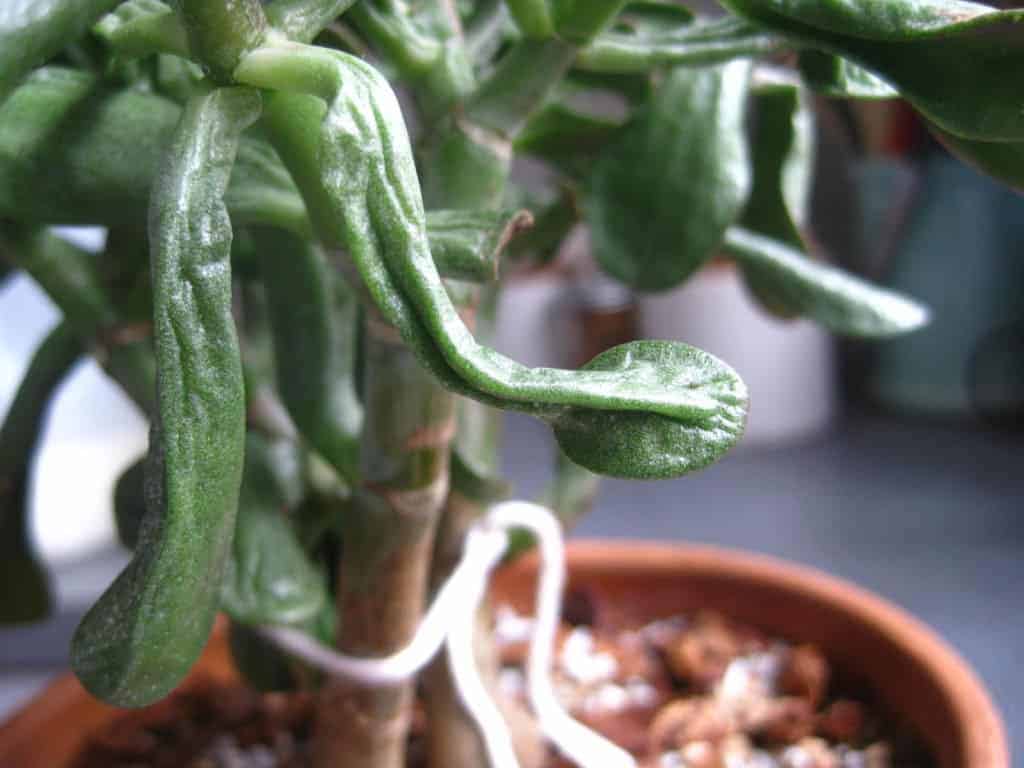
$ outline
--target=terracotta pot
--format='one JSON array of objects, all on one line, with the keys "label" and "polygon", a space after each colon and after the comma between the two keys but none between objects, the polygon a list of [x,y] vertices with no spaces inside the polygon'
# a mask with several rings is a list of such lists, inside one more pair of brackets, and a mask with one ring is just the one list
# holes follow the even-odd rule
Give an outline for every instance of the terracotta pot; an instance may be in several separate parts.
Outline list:
[{"label": "terracotta pot", "polygon": [[[791,640],[818,643],[837,667],[854,672],[873,688],[886,708],[900,715],[922,735],[944,768],[1009,768],[1010,764],[1003,725],[987,694],[966,664],[927,627],[886,602],[858,588],[814,570],[787,564],[762,556],[711,548],[630,543],[578,542],[569,547],[570,588],[593,595],[603,624],[624,624],[708,607]],[[0,768],[65,768],[90,734],[124,713],[93,701],[70,675],[53,683],[0,730]],[[531,608],[535,562],[529,557],[498,573],[493,587],[498,597],[524,611]],[[211,677],[222,679],[233,677],[222,632],[217,634],[187,685],[194,686]]]}]

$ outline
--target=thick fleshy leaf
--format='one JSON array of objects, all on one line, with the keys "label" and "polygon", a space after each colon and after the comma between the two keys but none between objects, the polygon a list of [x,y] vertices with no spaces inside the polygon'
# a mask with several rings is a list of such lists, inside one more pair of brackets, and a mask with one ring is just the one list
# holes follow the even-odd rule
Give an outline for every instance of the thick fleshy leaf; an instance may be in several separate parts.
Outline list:
[{"label": "thick fleshy leaf", "polygon": [[590,183],[587,212],[595,257],[607,272],[632,287],[646,291],[667,291],[684,280],[713,256],[726,228],[739,216],[750,186],[750,171],[743,123],[750,63],[740,61],[700,70],[677,68],[668,75],[647,106],[596,163]]},{"label": "thick fleshy leaf", "polygon": [[806,83],[816,91],[832,97],[854,99],[887,99],[900,98],[900,93],[883,80],[865,69],[841,57],[818,51],[809,50],[799,53],[799,68]]},{"label": "thick fleshy leaf", "polygon": [[821,49],[849,59],[883,78],[931,120],[952,134],[985,141],[1024,140],[1024,79],[1012,75],[1024,69],[1024,10],[997,11],[986,5],[955,0],[813,0],[723,0],[728,8],[801,45]]},{"label": "thick fleshy leaf", "polygon": [[916,301],[870,284],[841,270],[809,259],[802,253],[780,242],[737,228],[729,228],[725,238],[724,248],[745,268],[755,267],[764,286],[789,306],[834,332],[851,336],[882,338],[908,333],[922,327],[928,320],[928,310]]},{"label": "thick fleshy leaf", "polygon": [[569,458],[592,471],[606,475],[645,479],[674,477],[703,468],[717,460],[739,440],[744,430],[747,405],[747,391],[738,375],[724,363],[707,353],[684,344],[659,341],[639,341],[613,348],[590,361],[582,370],[613,372],[618,375],[656,380],[658,387],[689,390],[703,407],[700,415],[688,420],[667,418],[656,413],[573,409],[553,421],[556,439]]},{"label": "thick fleshy leaf", "polygon": [[363,419],[363,409],[356,392],[355,375],[358,329],[358,304],[355,294],[331,266],[322,250],[314,244],[286,232],[260,229],[256,234],[258,253],[272,334],[277,386],[283,405],[302,436],[347,482],[354,483],[358,475],[360,433]]},{"label": "thick fleshy leaf", "polygon": [[[751,191],[741,220],[742,226],[763,235],[786,243],[798,250],[805,250],[802,229],[806,224],[814,159],[814,127],[813,116],[799,83],[771,77],[754,86],[755,121],[751,145],[753,176]],[[774,291],[772,277],[761,278],[759,269],[754,266],[743,266],[743,274],[747,285],[762,304],[776,315],[791,316],[799,313],[798,308],[787,305],[783,296]]]},{"label": "thick fleshy leaf", "polygon": [[0,104],[24,75],[42,64],[80,36],[101,16],[116,5],[119,0],[4,0],[0,5]]},{"label": "thick fleshy leaf", "polygon": [[[263,87],[284,87],[316,93],[327,99],[330,107],[319,129],[319,145],[310,147],[305,136],[285,121],[268,120],[276,147],[306,196],[325,200],[332,214],[320,220],[324,240],[345,245],[382,317],[395,327],[423,364],[446,387],[492,406],[524,411],[554,423],[574,442],[591,427],[594,445],[606,443],[611,420],[626,412],[634,431],[651,430],[652,441],[665,442],[673,432],[681,439],[668,456],[635,450],[632,459],[612,458],[614,447],[591,453],[598,466],[588,465],[586,450],[576,460],[596,471],[609,470],[638,477],[663,476],[704,465],[731,443],[724,436],[723,401],[702,390],[700,359],[689,347],[666,342],[654,349],[627,345],[605,354],[608,364],[575,371],[524,366],[479,343],[464,325],[430,256],[425,215],[410,144],[398,103],[386,81],[365,62],[342,53],[293,45],[268,47],[249,55],[235,73],[238,80]],[[734,100],[741,103],[747,76],[743,67],[739,79],[717,72],[707,89],[716,94],[723,90],[739,91]],[[733,413],[743,413],[742,398],[728,396]],[[311,172],[310,156],[318,158],[319,168]],[[720,87],[719,80],[740,81],[730,87]],[[734,392],[743,386],[731,372]],[[269,99],[268,114],[275,114],[275,99]],[[698,433],[712,441],[699,445]]]},{"label": "thick fleshy leaf", "polygon": [[286,441],[272,441],[250,432],[246,441],[245,465],[233,544],[221,591],[221,608],[233,618],[247,624],[293,624],[309,620],[319,612],[328,599],[323,577],[304,553],[285,512],[296,495],[293,488],[301,474],[301,465],[296,446]]},{"label": "thick fleshy leaf", "polygon": [[583,70],[612,73],[646,73],[655,67],[680,65],[701,66],[723,62],[736,58],[767,54],[781,47],[783,40],[744,20],[733,18],[691,21],[679,18],[673,12],[653,19],[646,14],[638,24],[626,15],[610,30],[600,35],[577,56],[574,66]]},{"label": "thick fleshy leaf", "polygon": [[1017,190],[1024,192],[1024,142],[988,142],[971,140],[952,135],[934,126],[930,126],[932,133],[953,154],[966,163]]},{"label": "thick fleshy leaf", "polygon": [[157,366],[157,418],[153,420],[148,459],[147,507],[133,559],[86,614],[72,638],[71,664],[85,687],[97,697],[118,706],[143,706],[165,696],[184,677],[205,646],[217,612],[219,591],[234,532],[245,440],[245,393],[232,309],[230,260],[232,229],[223,199],[241,131],[258,117],[261,97],[251,88],[225,88],[199,93],[185,109],[151,197],[149,237],[154,294],[154,334]]}]

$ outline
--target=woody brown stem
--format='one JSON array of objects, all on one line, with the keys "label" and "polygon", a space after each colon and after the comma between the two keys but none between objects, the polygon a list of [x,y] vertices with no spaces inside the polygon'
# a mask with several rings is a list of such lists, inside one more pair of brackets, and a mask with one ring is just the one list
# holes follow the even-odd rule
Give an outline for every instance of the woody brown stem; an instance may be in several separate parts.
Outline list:
[{"label": "woody brown stem", "polygon": [[[401,343],[393,329],[371,319],[365,333],[364,401],[366,417],[361,448],[362,487],[357,491],[355,507],[344,519],[337,603],[341,622],[338,645],[343,653],[373,658],[388,655],[410,642],[423,615],[434,534],[448,488],[449,445],[453,431],[453,398],[420,366],[412,352]],[[325,687],[318,711],[314,755],[316,768],[403,768],[413,695],[411,685],[375,688],[335,680]]]}]

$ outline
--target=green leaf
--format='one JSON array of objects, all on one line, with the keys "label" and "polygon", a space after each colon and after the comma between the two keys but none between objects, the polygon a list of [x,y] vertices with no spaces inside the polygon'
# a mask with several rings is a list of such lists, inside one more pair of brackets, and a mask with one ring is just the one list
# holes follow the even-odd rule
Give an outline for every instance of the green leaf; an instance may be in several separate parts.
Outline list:
[{"label": "green leaf", "polygon": [[789,307],[809,317],[833,332],[851,336],[883,338],[904,334],[921,328],[928,321],[928,311],[923,305],[890,291],[872,285],[839,269],[807,259],[804,254],[780,242],[734,227],[726,232],[725,248],[743,268],[756,268],[763,285]]},{"label": "green leaf", "polygon": [[805,82],[813,89],[830,97],[853,99],[887,99],[900,98],[900,93],[880,78],[863,68],[841,57],[813,50],[806,50],[799,53],[799,68]]},{"label": "green leaf", "polygon": [[586,468],[604,475],[644,479],[669,478],[700,469],[716,461],[738,441],[744,431],[748,398],[745,386],[734,371],[712,355],[684,344],[659,341],[639,341],[619,346],[601,354],[584,366],[583,371],[615,372],[617,378],[635,377],[650,386],[666,390],[688,390],[702,405],[703,414],[690,420],[667,418],[657,413],[572,409],[554,421],[554,432],[559,445],[571,460]]},{"label": "green leaf", "polygon": [[[586,111],[568,98],[561,98],[557,96],[531,118],[513,143],[517,151],[534,155],[562,167],[569,165],[571,160],[581,160],[587,164],[608,145],[622,125],[622,121],[611,119],[605,115]],[[562,97],[570,96],[563,90]]]},{"label": "green leaf", "polygon": [[[651,362],[629,344],[607,353],[607,361],[621,354],[621,365],[572,371],[547,368],[530,369],[477,342],[462,321],[433,262],[412,151],[398,103],[386,81],[366,63],[342,53],[298,46],[273,46],[250,55],[236,73],[239,80],[263,87],[282,87],[322,94],[330,105],[320,129],[319,147],[305,146],[304,127],[282,120],[274,137],[280,153],[309,198],[321,198],[333,215],[318,218],[324,241],[345,245],[383,319],[394,325],[421,362],[445,387],[493,406],[524,411],[563,427],[563,420],[579,413],[578,422],[564,421],[565,433],[578,435],[590,425],[599,431],[591,438],[598,446],[608,439],[605,419],[626,411],[635,428],[667,435],[661,427],[693,436],[710,424],[719,431],[701,433],[714,440],[706,446],[684,439],[670,458],[639,452],[640,459],[611,463],[599,452],[592,455],[600,472],[604,467],[634,476],[659,476],[702,466],[732,441],[725,437],[725,423],[745,408],[741,398],[732,400],[726,415],[721,400],[703,391],[698,370],[687,369],[685,362],[703,363],[686,345],[662,344]],[[743,387],[733,376],[734,391]],[[314,156],[320,165],[311,172]]]},{"label": "green leaf", "polygon": [[287,510],[296,504],[296,485],[301,483],[301,462],[295,445],[284,441],[272,441],[250,432],[246,440],[245,463],[231,557],[228,562],[221,590],[221,608],[234,619],[247,624],[295,624],[309,620],[317,614],[328,599],[323,577],[313,565],[300,545],[287,515]]},{"label": "green leaf", "polygon": [[933,134],[950,152],[966,163],[1017,190],[1024,192],[1024,142],[986,142],[967,139],[950,134],[933,125],[929,126]]},{"label": "green leaf", "polygon": [[219,600],[220,586],[233,537],[245,440],[245,393],[232,309],[230,258],[232,231],[223,199],[241,131],[259,115],[260,97],[252,88],[225,88],[199,93],[185,109],[151,197],[149,237],[154,295],[154,335],[156,352],[158,408],[151,435],[148,463],[147,508],[133,559],[86,614],[72,638],[71,664],[85,687],[97,697],[118,706],[143,706],[163,697],[180,682],[200,654],[212,628]]},{"label": "green leaf", "polygon": [[23,77],[85,33],[94,22],[117,4],[119,0],[5,0],[0,6],[0,104]]},{"label": "green leaf", "polygon": [[1024,139],[1024,79],[1012,75],[1024,68],[1024,35],[1020,34],[1024,10],[995,11],[990,6],[953,0],[765,0],[723,0],[732,11],[785,36],[798,45],[820,49],[847,58],[885,80],[932,121],[950,133],[972,139],[1004,141]]},{"label": "green leaf", "polygon": [[664,291],[678,285],[713,256],[727,227],[739,216],[750,185],[750,172],[743,125],[749,64],[741,61],[702,70],[676,69],[669,74],[648,105],[596,162],[589,187],[587,214],[595,257],[607,272],[632,287],[645,291]]},{"label": "green leaf", "polygon": [[269,23],[290,39],[306,43],[311,42],[321,31],[345,12],[356,0],[275,0],[266,5],[265,10]]},{"label": "green leaf", "polygon": [[[776,78],[759,83],[754,89],[755,123],[751,144],[753,175],[751,190],[741,221],[745,228],[805,251],[802,229],[806,225],[814,162],[814,129],[813,114],[798,83]],[[757,266],[743,266],[744,278],[752,292],[769,311],[782,316],[791,316],[799,313],[798,309],[787,305],[783,297],[772,289],[772,275],[762,276]],[[769,72],[759,72],[769,78]]]},{"label": "green leaf", "polygon": [[446,277],[478,283],[486,283],[497,279],[500,259],[506,248],[521,232],[529,230],[533,225],[533,219],[529,211],[447,210],[427,211],[426,218],[431,253],[437,263],[445,265],[443,273]]},{"label": "green leaf", "polygon": [[[763,55],[777,50],[783,44],[781,39],[744,20],[731,18],[690,21],[672,11],[652,17],[646,16],[637,21],[633,15],[623,16],[612,29],[603,33],[579,53],[574,66],[587,71],[613,73],[645,73],[656,67],[685,65],[702,66],[724,62],[736,58]],[[656,4],[657,9],[665,9],[664,5]],[[680,6],[672,6],[676,9],[683,10]]]},{"label": "green leaf", "polygon": [[356,341],[359,329],[357,300],[354,293],[329,264],[322,249],[289,233],[267,229],[256,232],[260,265],[267,298],[278,386],[282,401],[303,438],[348,482],[354,483],[358,473],[360,436],[363,420],[363,408],[357,396],[355,381]]}]

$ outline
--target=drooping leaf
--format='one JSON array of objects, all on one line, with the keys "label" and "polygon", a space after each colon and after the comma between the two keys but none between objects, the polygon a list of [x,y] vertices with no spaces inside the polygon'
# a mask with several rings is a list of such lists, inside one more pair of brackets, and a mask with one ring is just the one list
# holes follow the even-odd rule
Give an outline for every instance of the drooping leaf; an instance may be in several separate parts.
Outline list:
[{"label": "drooping leaf", "polygon": [[805,50],[799,54],[799,68],[805,82],[815,90],[831,97],[853,99],[891,99],[900,97],[899,92],[880,78],[867,70],[843,58],[819,51]]},{"label": "drooping leaf", "polygon": [[851,336],[882,338],[908,333],[923,326],[928,321],[928,311],[923,305],[891,291],[874,286],[841,270],[809,259],[802,253],[783,243],[734,227],[727,230],[724,246],[743,268],[756,268],[762,285],[787,306],[814,320],[833,332]]},{"label": "drooping leaf", "polygon": [[857,63],[892,85],[923,114],[952,135],[991,141],[1024,140],[1024,112],[1019,108],[1024,98],[1024,80],[1011,75],[1024,68],[1024,37],[1020,33],[1024,10],[997,11],[989,6],[958,0],[781,0],[723,0],[732,11],[789,38],[798,45],[819,48]]},{"label": "drooping leaf", "polygon": [[664,291],[678,285],[713,256],[725,230],[739,216],[751,182],[743,124],[749,64],[739,61],[698,71],[681,68],[671,71],[646,107],[596,163],[590,183],[587,212],[595,258],[608,273],[632,287],[646,291]]},{"label": "drooping leaf", "polygon": [[260,94],[248,88],[222,88],[200,92],[187,105],[151,196],[149,237],[154,291],[154,332],[157,367],[157,414],[152,423],[147,468],[147,507],[133,559],[84,616],[72,639],[71,660],[76,674],[91,694],[118,706],[142,706],[162,698],[179,683],[202,652],[214,623],[222,578],[234,532],[245,437],[245,392],[232,309],[230,258],[232,232],[224,197],[241,131],[259,117]]},{"label": "drooping leaf", "polygon": [[[293,45],[264,49],[249,55],[235,73],[240,81],[272,88],[284,84],[326,97],[330,105],[319,129],[319,145],[310,145],[304,128],[273,117],[278,110],[293,103],[269,97],[267,111],[274,143],[308,200],[320,198],[332,215],[319,219],[325,241],[345,245],[383,319],[394,325],[421,362],[445,387],[493,406],[530,413],[555,425],[577,449],[572,458],[594,470],[638,477],[665,476],[701,467],[730,447],[741,430],[745,403],[742,384],[732,371],[719,364],[717,378],[704,378],[710,358],[684,345],[665,342],[655,348],[624,345],[603,356],[608,364],[572,371],[524,366],[479,343],[462,321],[435,267],[429,249],[425,215],[409,140],[397,101],[386,81],[366,63],[342,53]],[[621,421],[637,432],[650,431],[650,442],[663,441],[666,452],[629,450],[629,457],[621,454],[622,445],[610,436]],[[591,449],[579,447],[582,434],[590,434]],[[670,445],[662,439],[672,433],[680,439]],[[746,71],[737,89],[742,95]]]},{"label": "drooping leaf", "polygon": [[[743,227],[787,244],[798,250],[806,251],[802,231],[806,223],[814,161],[814,118],[799,83],[771,78],[754,87],[755,121],[751,144],[753,181],[746,207],[740,221]],[[798,309],[787,305],[783,297],[772,289],[773,280],[770,275],[762,279],[758,266],[744,265],[742,271],[747,285],[762,304],[771,311],[782,316],[792,316],[799,313]]]},{"label": "drooping leaf", "polygon": [[296,446],[285,441],[273,441],[251,432],[246,439],[245,466],[239,500],[239,508],[232,548],[221,591],[221,606],[233,619],[248,624],[295,624],[308,620],[317,614],[327,599],[324,579],[303,551],[287,516],[287,509],[295,506],[301,466]]}]

